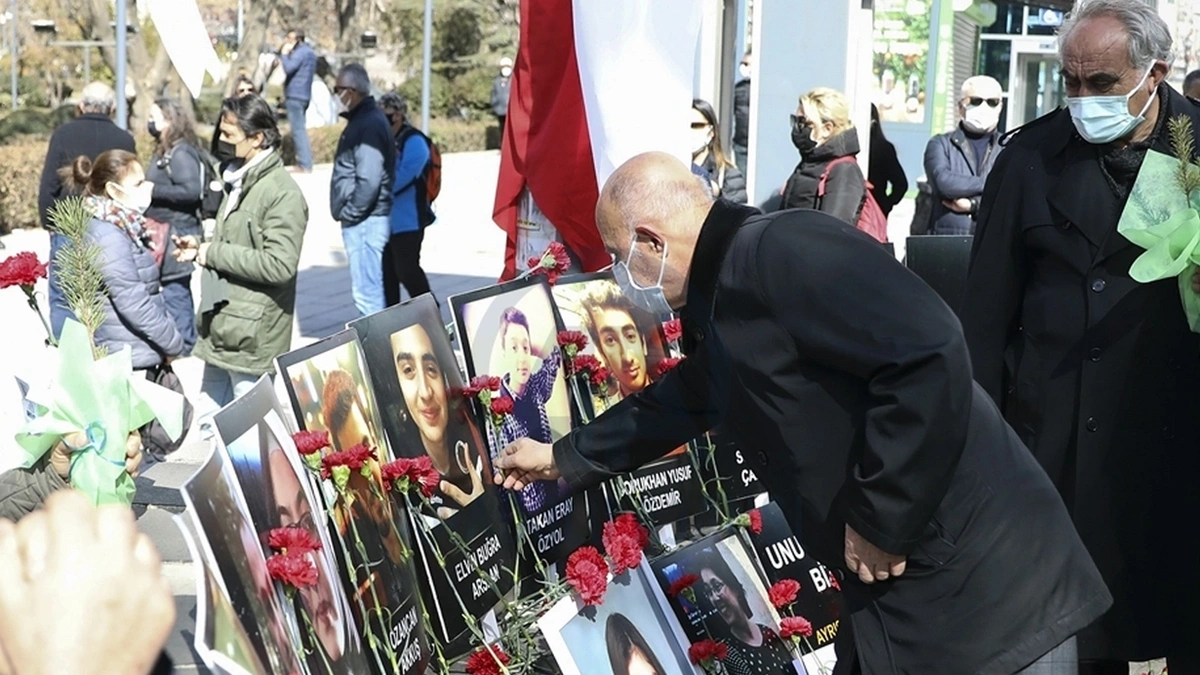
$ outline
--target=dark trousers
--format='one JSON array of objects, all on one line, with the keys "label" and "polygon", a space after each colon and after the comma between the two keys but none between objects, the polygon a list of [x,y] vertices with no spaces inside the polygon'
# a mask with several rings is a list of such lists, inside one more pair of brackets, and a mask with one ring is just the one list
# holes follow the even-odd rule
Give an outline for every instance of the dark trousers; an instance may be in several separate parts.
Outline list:
[{"label": "dark trousers", "polygon": [[173,320],[184,341],[184,349],[181,356],[189,356],[197,340],[197,332],[195,322],[195,309],[189,276],[162,282],[162,288],[161,292],[168,313]]},{"label": "dark trousers", "polygon": [[420,265],[420,256],[424,233],[424,227],[416,231],[392,234],[384,249],[383,260],[383,276],[385,299],[385,306],[390,307],[400,303],[401,299],[400,285],[403,285],[412,299],[431,291],[427,277]]}]

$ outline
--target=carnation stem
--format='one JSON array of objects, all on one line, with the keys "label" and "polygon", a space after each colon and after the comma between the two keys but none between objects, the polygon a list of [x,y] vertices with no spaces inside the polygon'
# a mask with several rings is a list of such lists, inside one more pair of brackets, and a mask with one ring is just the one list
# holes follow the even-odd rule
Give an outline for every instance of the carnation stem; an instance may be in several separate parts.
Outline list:
[{"label": "carnation stem", "polygon": [[[390,643],[386,638],[387,630],[385,623],[385,608],[378,596],[374,584],[370,582],[371,571],[369,558],[357,528],[356,521],[349,512],[347,516],[354,534],[356,547],[363,559],[364,569],[367,573],[368,583],[375,606],[375,613],[380,627],[383,631],[385,637],[382,641],[392,668],[392,672],[397,672],[399,665],[395,652]],[[368,615],[367,626],[373,643],[380,640],[375,635]],[[390,621],[390,609],[386,618]]]},{"label": "carnation stem", "polygon": [[309,638],[317,651],[321,654],[323,662],[325,666],[325,670],[328,675],[333,675],[333,670],[325,650],[322,646],[316,635],[315,629],[309,616],[307,611],[299,611],[303,616],[308,632]]},{"label": "carnation stem", "polygon": [[57,346],[57,341],[54,336],[50,326],[45,316],[40,310],[39,304],[37,300],[32,287],[21,286],[27,295],[28,303],[40,320],[47,335],[47,344],[51,346]]}]

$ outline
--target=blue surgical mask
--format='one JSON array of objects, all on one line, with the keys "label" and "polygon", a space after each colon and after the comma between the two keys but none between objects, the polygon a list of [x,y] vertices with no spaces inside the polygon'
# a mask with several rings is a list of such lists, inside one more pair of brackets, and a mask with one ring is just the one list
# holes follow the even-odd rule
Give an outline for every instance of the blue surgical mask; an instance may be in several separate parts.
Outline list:
[{"label": "blue surgical mask", "polygon": [[672,309],[665,296],[662,285],[668,251],[666,243],[663,244],[663,254],[660,264],[660,269],[657,280],[653,285],[643,287],[634,281],[630,273],[630,264],[637,253],[637,235],[635,234],[631,243],[629,257],[627,261],[614,261],[613,268],[614,278],[624,294],[637,306],[649,312],[657,318],[666,319],[671,315]]},{"label": "blue surgical mask", "polygon": [[1153,64],[1136,86],[1126,95],[1074,97],[1068,98],[1068,104],[1072,120],[1077,131],[1084,140],[1090,143],[1100,145],[1110,143],[1127,135],[1146,119],[1144,115],[1153,101],[1156,92],[1152,91],[1146,104],[1137,116],[1131,115],[1128,109],[1128,103],[1132,96],[1139,91],[1153,69]]}]

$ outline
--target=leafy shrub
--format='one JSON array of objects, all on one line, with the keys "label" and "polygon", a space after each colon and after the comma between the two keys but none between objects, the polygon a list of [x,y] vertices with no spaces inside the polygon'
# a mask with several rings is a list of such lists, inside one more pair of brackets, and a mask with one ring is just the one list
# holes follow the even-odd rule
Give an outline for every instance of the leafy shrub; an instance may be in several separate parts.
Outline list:
[{"label": "leafy shrub", "polygon": [[430,135],[438,145],[442,153],[481,151],[488,148],[488,130],[495,127],[495,122],[490,119],[482,119],[470,120],[439,118],[430,119]]},{"label": "leafy shrub", "polygon": [[[315,164],[332,163],[334,158],[338,141],[345,126],[344,121],[337,124],[324,127],[311,128],[307,130],[314,162]],[[285,126],[280,130],[284,133],[280,151],[285,165],[296,165],[295,143],[289,129]]]},{"label": "leafy shrub", "polygon": [[36,227],[40,224],[37,208],[37,200],[40,176],[49,138],[44,135],[11,137],[0,145],[0,233],[6,233],[18,228]]},{"label": "leafy shrub", "polygon": [[62,106],[56,109],[23,108],[12,112],[0,119],[0,142],[11,137],[33,135],[48,135],[58,126],[74,118],[75,110],[74,106]]}]

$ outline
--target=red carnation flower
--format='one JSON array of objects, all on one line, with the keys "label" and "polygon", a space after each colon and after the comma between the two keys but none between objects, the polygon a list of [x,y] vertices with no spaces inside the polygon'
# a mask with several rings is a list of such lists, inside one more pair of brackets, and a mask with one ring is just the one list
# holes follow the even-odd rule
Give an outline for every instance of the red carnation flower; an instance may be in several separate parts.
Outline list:
[{"label": "red carnation flower", "polygon": [[20,286],[28,290],[34,286],[38,280],[47,277],[48,263],[41,263],[38,259],[36,254],[31,252],[20,252],[0,262],[0,289],[15,286]]},{"label": "red carnation flower", "polygon": [[557,283],[558,277],[570,271],[571,259],[564,246],[558,242],[551,242],[541,256],[528,259],[529,275],[545,274],[551,284]]},{"label": "red carnation flower", "polygon": [[302,554],[322,549],[322,543],[308,531],[298,527],[283,527],[272,529],[268,535],[268,544],[271,549],[282,554]]},{"label": "red carnation flower", "polygon": [[558,346],[564,349],[569,358],[573,358],[575,354],[587,347],[588,343],[588,338],[581,331],[568,330],[558,332],[557,337]]},{"label": "red carnation flower", "polygon": [[586,546],[578,549],[570,555],[567,562],[566,571],[567,583],[577,591],[585,605],[601,605],[606,592],[608,583],[608,566],[602,555],[595,547]]},{"label": "red carnation flower", "polygon": [[728,650],[727,646],[711,639],[706,639],[691,645],[688,650],[688,654],[690,661],[694,664],[706,668],[714,661],[722,661],[726,659],[728,655]]},{"label": "red carnation flower", "polygon": [[466,663],[465,670],[470,675],[499,675],[503,672],[501,665],[507,666],[511,659],[499,646],[486,646],[471,654]]},{"label": "red carnation flower", "polygon": [[316,585],[318,578],[316,566],[307,555],[297,554],[276,554],[267,559],[267,569],[271,578],[292,587],[301,588]]},{"label": "red carnation flower", "polygon": [[393,490],[393,484],[397,485],[400,490],[406,492],[410,489],[416,488],[427,498],[432,496],[440,483],[441,476],[433,466],[431,459],[427,456],[423,455],[416,458],[401,458],[383,465],[381,471],[385,491]]},{"label": "red carnation flower", "polygon": [[596,373],[602,370],[606,371],[597,357],[589,354],[579,354],[573,358],[569,372],[576,374],[580,374],[593,379]]},{"label": "red carnation flower", "polygon": [[753,509],[744,514],[744,519],[739,519],[743,527],[750,531],[753,535],[757,535],[761,534],[763,528],[763,524],[761,512],[757,509]]},{"label": "red carnation flower", "polygon": [[600,367],[592,371],[589,382],[594,386],[602,386],[608,382],[610,375],[608,368]]},{"label": "red carnation flower", "polygon": [[678,319],[672,319],[663,323],[663,330],[666,341],[672,343],[677,342],[682,336],[682,322]]},{"label": "red carnation flower", "polygon": [[499,377],[482,375],[472,379],[468,385],[461,390],[462,395],[467,398],[474,398],[484,391],[497,391],[500,389],[501,381]]},{"label": "red carnation flower", "polygon": [[683,575],[671,584],[667,592],[668,597],[675,598],[698,582],[701,578],[697,575],[688,573]]},{"label": "red carnation flower", "polygon": [[785,639],[796,637],[801,638],[807,638],[812,636],[813,632],[813,627],[810,621],[802,617],[788,617],[782,619],[780,635]]},{"label": "red carnation flower", "polygon": [[644,548],[649,540],[649,533],[632,514],[621,514],[616,519],[605,524],[603,528],[602,540],[605,550],[614,563],[614,574],[620,574],[629,569],[636,568],[641,562]]},{"label": "red carnation flower", "polygon": [[801,588],[800,583],[792,579],[784,579],[771,586],[768,593],[772,605],[777,609],[782,609],[794,603]]},{"label": "red carnation flower", "polygon": [[504,416],[512,414],[514,405],[512,398],[506,396],[502,396],[492,400],[490,407],[491,413],[496,416]]},{"label": "red carnation flower", "polygon": [[329,433],[324,431],[302,431],[291,435],[294,442],[300,455],[305,456],[319,452],[330,446]]},{"label": "red carnation flower", "polygon": [[344,466],[353,471],[361,470],[366,461],[376,459],[375,450],[362,444],[358,444],[346,450],[332,453],[322,458],[321,476],[326,479],[330,478],[332,469],[339,466]]},{"label": "red carnation flower", "polygon": [[657,377],[661,378],[667,373],[676,368],[683,360],[683,358],[669,357],[661,360],[658,364],[656,370]]}]

